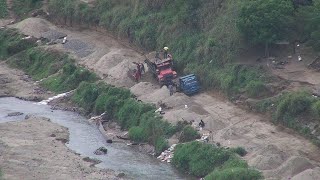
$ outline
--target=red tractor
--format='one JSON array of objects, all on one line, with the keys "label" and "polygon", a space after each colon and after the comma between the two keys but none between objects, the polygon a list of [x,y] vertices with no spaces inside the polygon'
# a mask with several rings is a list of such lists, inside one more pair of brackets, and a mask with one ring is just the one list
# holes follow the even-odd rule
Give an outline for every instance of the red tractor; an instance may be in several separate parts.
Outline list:
[{"label": "red tractor", "polygon": [[167,85],[171,83],[173,79],[177,77],[177,75],[176,71],[173,70],[173,59],[171,55],[169,54],[168,53],[168,58],[164,59],[161,59],[157,57],[155,58],[150,58],[150,60],[147,56],[145,62],[147,65],[149,70],[157,80],[159,82],[160,86]]}]

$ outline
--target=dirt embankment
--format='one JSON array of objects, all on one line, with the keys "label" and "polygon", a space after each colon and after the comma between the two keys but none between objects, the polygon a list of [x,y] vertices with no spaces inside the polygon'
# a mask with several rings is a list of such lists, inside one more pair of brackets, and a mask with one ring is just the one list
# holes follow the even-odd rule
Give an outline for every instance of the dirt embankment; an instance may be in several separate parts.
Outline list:
[{"label": "dirt embankment", "polygon": [[1,61],[0,62],[0,97],[8,96],[21,98],[24,99],[34,101],[40,101],[44,99],[46,99],[51,96],[53,96],[53,93],[49,92],[47,92],[33,81],[32,80],[30,76],[19,70],[10,68],[5,62]]},{"label": "dirt embankment", "polygon": [[[106,82],[118,86],[123,86],[129,88],[141,100],[146,102],[155,103],[162,101],[172,108],[165,110],[165,117],[169,122],[174,123],[180,120],[194,120],[196,125],[202,118],[206,124],[205,131],[211,131],[210,142],[232,147],[239,146],[244,147],[249,153],[244,157],[249,163],[252,166],[263,172],[267,179],[287,179],[299,174],[305,175],[312,174],[317,174],[319,170],[320,152],[318,148],[306,139],[287,129],[272,125],[266,117],[246,112],[233,104],[225,101],[218,97],[204,93],[189,97],[179,93],[169,96],[168,90],[164,87],[159,90],[159,86],[151,82],[143,82],[148,80],[146,74],[140,83],[136,84],[128,77],[127,72],[130,68],[134,68],[134,64],[131,62],[144,61],[144,56],[122,45],[111,37],[105,34],[88,30],[82,31],[54,26],[50,23],[40,18],[30,18],[12,26],[19,29],[25,34],[40,37],[45,33],[56,31],[67,35],[69,45],[56,44],[48,47],[70,53],[75,57],[78,63],[87,67],[98,74]],[[80,53],[82,50],[90,52],[84,55]],[[319,175],[312,179],[320,179]]]},{"label": "dirt embankment", "polygon": [[102,170],[92,167],[90,162],[83,161],[83,158],[73,152],[66,147],[64,143],[68,141],[69,135],[68,130],[43,118],[30,117],[31,118],[21,122],[0,123],[0,167],[4,174],[5,179],[15,180],[50,179],[60,180],[71,179],[116,179],[113,173],[106,170]]}]

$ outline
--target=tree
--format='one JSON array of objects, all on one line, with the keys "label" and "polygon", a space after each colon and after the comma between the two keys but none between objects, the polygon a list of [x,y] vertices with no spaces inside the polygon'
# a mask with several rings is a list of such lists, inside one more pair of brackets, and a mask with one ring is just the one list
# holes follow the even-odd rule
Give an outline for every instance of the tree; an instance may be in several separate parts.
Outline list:
[{"label": "tree", "polygon": [[301,29],[299,33],[308,40],[309,45],[311,45],[316,51],[320,51],[320,0],[315,0],[312,6],[308,6],[300,7],[298,10],[297,17],[299,26],[301,26],[300,29]]},{"label": "tree", "polygon": [[285,40],[288,36],[290,28],[293,22],[293,10],[294,12],[293,4],[291,0],[250,0],[245,2],[241,8],[240,17],[239,16],[238,26],[240,30],[249,41],[255,44],[265,44],[266,56],[268,56],[268,45],[277,41],[281,40]]}]

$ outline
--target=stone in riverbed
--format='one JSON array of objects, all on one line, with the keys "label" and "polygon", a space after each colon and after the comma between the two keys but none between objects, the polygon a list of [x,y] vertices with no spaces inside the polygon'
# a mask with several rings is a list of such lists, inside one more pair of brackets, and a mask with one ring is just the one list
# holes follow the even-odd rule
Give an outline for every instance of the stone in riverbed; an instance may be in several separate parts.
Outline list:
[{"label": "stone in riverbed", "polygon": [[8,117],[17,116],[23,115],[23,113],[19,112],[11,112],[13,113],[8,113],[7,117],[8,115]]},{"label": "stone in riverbed", "polygon": [[98,148],[98,149],[94,151],[94,154],[98,155],[102,155],[107,154],[107,150],[108,152],[107,148],[103,147],[102,147]]}]

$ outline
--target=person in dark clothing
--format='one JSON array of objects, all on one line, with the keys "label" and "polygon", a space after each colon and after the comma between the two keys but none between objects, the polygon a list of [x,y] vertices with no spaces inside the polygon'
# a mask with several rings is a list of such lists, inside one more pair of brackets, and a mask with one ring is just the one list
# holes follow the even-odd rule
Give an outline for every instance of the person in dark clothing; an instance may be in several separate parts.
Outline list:
[{"label": "person in dark clothing", "polygon": [[204,128],[205,124],[201,118],[201,122],[200,120],[199,125],[200,128]]},{"label": "person in dark clothing", "polygon": [[137,65],[137,79],[139,80],[141,77],[141,67],[140,63],[132,62]]},{"label": "person in dark clothing", "polygon": [[145,74],[145,68],[143,63],[140,63],[140,65],[141,73]]}]

